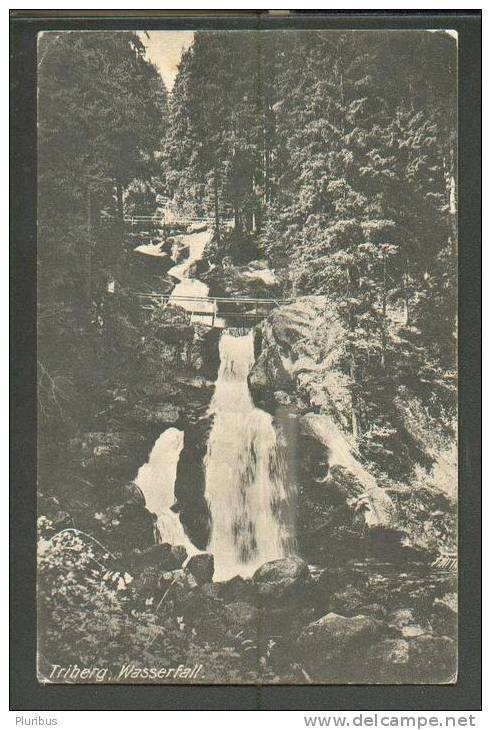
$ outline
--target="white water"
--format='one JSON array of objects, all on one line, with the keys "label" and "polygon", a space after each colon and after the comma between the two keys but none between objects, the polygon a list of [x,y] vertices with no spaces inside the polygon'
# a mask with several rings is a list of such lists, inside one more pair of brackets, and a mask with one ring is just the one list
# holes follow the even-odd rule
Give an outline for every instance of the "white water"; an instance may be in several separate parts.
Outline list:
[{"label": "white water", "polygon": [[170,509],[175,501],[174,490],[178,460],[183,447],[184,433],[176,428],[169,428],[161,434],[155,443],[149,457],[149,461],[140,468],[135,481],[143,492],[148,510],[157,515],[157,525],[162,541],[174,545],[182,545],[187,549],[188,555],[198,552],[187,536],[178,515]]},{"label": "white water", "polygon": [[155,443],[149,456],[149,461],[140,467],[135,481],[144,493],[147,508],[158,515],[164,510],[170,508],[174,502],[174,485],[178,460],[183,447],[183,432],[175,428],[169,428],[161,434]]},{"label": "white water", "polygon": [[185,238],[186,243],[189,247],[189,255],[183,262],[177,264],[168,271],[168,275],[172,276],[182,282],[185,278],[189,281],[197,281],[187,277],[191,266],[202,258],[206,246],[212,238],[212,232],[207,229],[206,230],[187,235]]},{"label": "white water", "polygon": [[[210,411],[214,418],[205,459],[206,485],[205,495],[209,505],[212,520],[210,541],[207,550],[215,556],[215,580],[223,580],[237,575],[250,576],[263,562],[292,554],[294,542],[293,507],[289,492],[285,457],[270,415],[254,406],[248,387],[247,378],[254,361],[253,333],[234,337],[231,331],[224,330],[220,340],[220,367]],[[189,555],[199,552],[187,536],[178,515],[170,509],[175,501],[174,489],[178,462],[183,448],[184,432],[170,427],[157,440],[146,464],[141,467],[135,481],[143,491],[148,509],[158,516],[157,526],[163,541],[176,545],[184,545]],[[205,248],[212,235],[206,230],[186,236],[189,247],[189,257],[167,273],[180,281],[173,290],[169,303],[196,310],[196,303],[178,299],[173,297],[207,297],[208,285],[189,276],[192,265],[202,258]],[[202,303],[201,312],[211,311],[211,303]]]},{"label": "white water", "polygon": [[154,244],[150,243],[146,244],[142,244],[136,247],[133,251],[156,257],[166,257],[167,255],[162,249],[164,242],[165,241],[161,241]]},{"label": "white water", "polygon": [[[188,555],[198,552],[187,536],[178,515],[170,509],[175,501],[174,491],[178,461],[183,447],[184,432],[174,428],[169,428],[161,434],[155,443],[149,457],[149,461],[140,468],[135,481],[143,492],[148,510],[157,515],[157,525],[162,541],[175,545],[182,545],[187,548]],[[184,262],[171,268],[168,273],[179,281],[171,294],[182,296],[208,296],[208,285],[188,276],[191,266],[202,258],[205,248],[211,237],[211,233],[206,230],[185,237],[189,247],[189,255]],[[153,245],[149,244],[135,249],[147,253],[156,252],[163,243]],[[174,303],[187,309],[191,308],[192,303],[175,299]]]},{"label": "white water", "polygon": [[206,476],[205,495],[209,505],[212,520],[211,535],[208,551],[215,555],[215,579],[222,580],[238,575],[249,576],[264,562],[291,554],[293,547],[293,511],[288,490],[285,459],[270,415],[254,406],[247,384],[247,376],[254,362],[253,334],[234,336],[225,330],[220,339],[220,367],[214,395],[210,407],[214,420],[205,460]]},{"label": "white water", "polygon": [[[189,273],[193,264],[202,259],[205,248],[211,239],[213,233],[207,229],[206,230],[191,234],[186,236],[186,242],[189,247],[189,255],[187,259],[181,263],[171,268],[168,272],[169,275],[179,280],[179,283],[175,286],[169,299],[169,304],[174,304],[183,308],[189,311],[208,313],[212,316],[213,306],[212,302],[202,302],[192,300],[193,297],[207,297],[210,288],[204,283],[195,278],[189,277]],[[199,321],[205,323],[204,317],[199,317]],[[179,299],[176,297],[189,297],[190,299]]]},{"label": "white water", "polygon": [[[143,492],[147,508],[157,515],[157,525],[162,541],[175,545],[184,545],[189,555],[199,552],[189,539],[185,532],[178,515],[170,509],[175,501],[174,491],[178,461],[183,447],[184,433],[178,429],[170,428],[161,434],[155,443],[149,457],[149,461],[140,468],[135,481]],[[208,285],[188,276],[191,266],[203,257],[204,250],[212,235],[208,230],[186,236],[186,242],[189,247],[189,254],[185,261],[171,268],[168,273],[179,281],[171,294],[181,296],[208,296]],[[137,250],[156,255],[162,243],[152,245],[140,246]],[[193,303],[176,299],[173,303],[187,309],[193,308]],[[209,307],[207,302],[203,307]],[[172,296],[168,301],[172,303]]]}]

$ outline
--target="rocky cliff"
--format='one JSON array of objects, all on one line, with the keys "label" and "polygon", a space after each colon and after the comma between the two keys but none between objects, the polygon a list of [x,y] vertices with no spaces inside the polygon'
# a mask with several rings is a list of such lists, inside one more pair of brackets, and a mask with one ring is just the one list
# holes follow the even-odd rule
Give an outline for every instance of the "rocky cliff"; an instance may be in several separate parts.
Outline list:
[{"label": "rocky cliff", "polygon": [[350,380],[343,362],[343,348],[346,334],[335,312],[330,311],[326,297],[303,297],[292,303],[279,307],[258,326],[256,334],[256,361],[249,377],[250,388],[257,403],[274,414],[280,429],[288,418],[296,420],[296,429],[289,428],[297,442],[295,448],[300,457],[295,472],[299,502],[299,541],[309,559],[338,552],[353,555],[362,551],[393,552],[394,546],[411,545],[435,551],[451,545],[455,516],[454,468],[452,451],[444,439],[436,440],[434,424],[421,402],[407,389],[400,388],[395,406],[400,418],[400,430],[397,434],[407,452],[410,463],[409,476],[400,481],[388,477],[377,464],[366,459],[351,431],[351,405]]}]

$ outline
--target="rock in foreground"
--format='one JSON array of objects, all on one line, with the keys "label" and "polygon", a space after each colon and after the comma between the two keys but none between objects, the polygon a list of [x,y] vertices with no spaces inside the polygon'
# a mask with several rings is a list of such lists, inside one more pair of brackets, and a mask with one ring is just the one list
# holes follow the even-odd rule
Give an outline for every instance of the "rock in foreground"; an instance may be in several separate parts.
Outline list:
[{"label": "rock in foreground", "polygon": [[357,672],[361,670],[364,664],[364,656],[368,647],[381,638],[387,635],[387,630],[383,623],[369,616],[362,615],[347,617],[333,613],[329,613],[316,621],[309,624],[302,632],[297,641],[300,655],[308,672],[316,679],[337,682],[358,680]]},{"label": "rock in foreground", "polygon": [[318,620],[308,625],[302,633],[299,640],[308,650],[312,649],[319,653],[324,652],[330,653],[344,650],[355,645],[366,644],[370,643],[379,637],[384,632],[383,623],[369,616],[360,615],[352,617],[346,617],[333,613],[329,613]]},{"label": "rock in foreground", "polygon": [[186,567],[187,571],[192,574],[198,585],[202,585],[211,582],[214,574],[214,556],[207,553],[201,553],[195,555],[190,558]]},{"label": "rock in foreground", "polygon": [[307,563],[299,558],[283,558],[270,561],[261,566],[254,574],[253,578],[258,595],[263,599],[280,600],[287,598],[300,597],[302,593],[310,582],[310,575]]}]

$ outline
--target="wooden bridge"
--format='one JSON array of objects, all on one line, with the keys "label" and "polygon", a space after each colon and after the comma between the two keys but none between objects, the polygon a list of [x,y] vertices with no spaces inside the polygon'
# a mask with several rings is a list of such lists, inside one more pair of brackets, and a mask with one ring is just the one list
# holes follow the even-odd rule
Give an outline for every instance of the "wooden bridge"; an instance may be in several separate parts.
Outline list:
[{"label": "wooden bridge", "polygon": [[144,309],[154,309],[160,307],[174,306],[183,308],[191,315],[191,322],[199,322],[206,326],[222,328],[231,325],[252,326],[267,316],[277,306],[289,303],[293,300],[238,297],[222,297],[184,296],[168,294],[138,292],[136,296]]}]

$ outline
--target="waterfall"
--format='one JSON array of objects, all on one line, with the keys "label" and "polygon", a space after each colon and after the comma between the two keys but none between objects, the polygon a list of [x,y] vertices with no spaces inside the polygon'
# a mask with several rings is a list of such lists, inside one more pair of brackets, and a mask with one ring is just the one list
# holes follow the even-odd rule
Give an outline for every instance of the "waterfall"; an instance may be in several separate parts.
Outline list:
[{"label": "waterfall", "polygon": [[[147,508],[157,515],[157,530],[162,540],[173,545],[184,545],[189,556],[200,552],[191,542],[185,532],[178,515],[171,508],[175,501],[174,494],[177,466],[184,443],[184,433],[176,428],[169,428],[160,435],[155,443],[147,463],[140,467],[135,481],[143,492]],[[171,268],[167,273],[180,281],[171,292],[175,296],[193,296],[206,297],[208,293],[208,286],[197,279],[188,277],[192,265],[202,258],[204,250],[212,235],[207,229],[190,234],[186,238],[190,253],[184,262]],[[197,307],[191,303],[181,299],[173,300],[171,295],[169,302],[187,309]],[[209,302],[203,306],[209,308]],[[135,250],[143,250],[142,246]]]},{"label": "waterfall", "polygon": [[[254,361],[253,334],[251,330],[229,329],[223,331],[220,341],[220,368],[209,413],[214,417],[205,459],[206,483],[205,494],[211,514],[211,536],[207,550],[215,555],[215,580],[222,580],[238,575],[249,576],[266,561],[292,554],[294,547],[294,513],[284,445],[280,443],[270,415],[255,407],[249,392],[247,378]],[[171,508],[175,500],[174,492],[177,466],[183,447],[184,432],[170,427],[157,440],[146,464],[141,467],[135,480],[143,492],[148,509],[157,515],[157,527],[163,541],[184,546],[190,555],[200,552],[190,541],[178,516]],[[207,297],[208,286],[189,275],[193,264],[200,260],[212,234],[205,230],[188,235],[189,255],[185,261],[169,270],[168,274],[179,280],[168,302],[195,311],[199,304],[192,297]],[[210,302],[202,302],[201,314],[209,312]],[[180,297],[190,297],[189,302]]]},{"label": "waterfall", "polygon": [[143,492],[148,510],[157,515],[157,527],[163,542],[169,543],[173,545],[184,545],[189,555],[198,552],[187,536],[178,515],[171,508],[175,501],[174,490],[178,460],[183,447],[183,432],[175,428],[169,428],[159,436],[151,452],[147,463],[140,467],[135,481]]},{"label": "waterfall", "polygon": [[220,581],[237,575],[248,576],[263,563],[292,553],[294,541],[293,507],[288,482],[284,448],[279,444],[271,416],[254,406],[248,387],[247,376],[254,362],[253,331],[236,337],[231,331],[224,330],[220,340],[220,367],[210,411],[214,418],[205,459],[206,485],[205,495],[209,505],[212,523],[210,543],[207,550],[215,555],[215,577]]},{"label": "waterfall", "polygon": [[[181,263],[168,270],[167,275],[173,277],[178,280],[169,299],[169,303],[194,312],[202,312],[198,319],[192,317],[190,322],[197,321],[202,324],[207,324],[207,319],[211,322],[213,311],[213,305],[211,301],[199,301],[208,296],[209,289],[208,285],[196,278],[190,277],[190,273],[194,264],[202,259],[206,246],[212,238],[212,232],[207,229],[187,235],[186,240],[189,250],[189,256]],[[203,318],[203,314],[210,314],[208,318]]]}]

